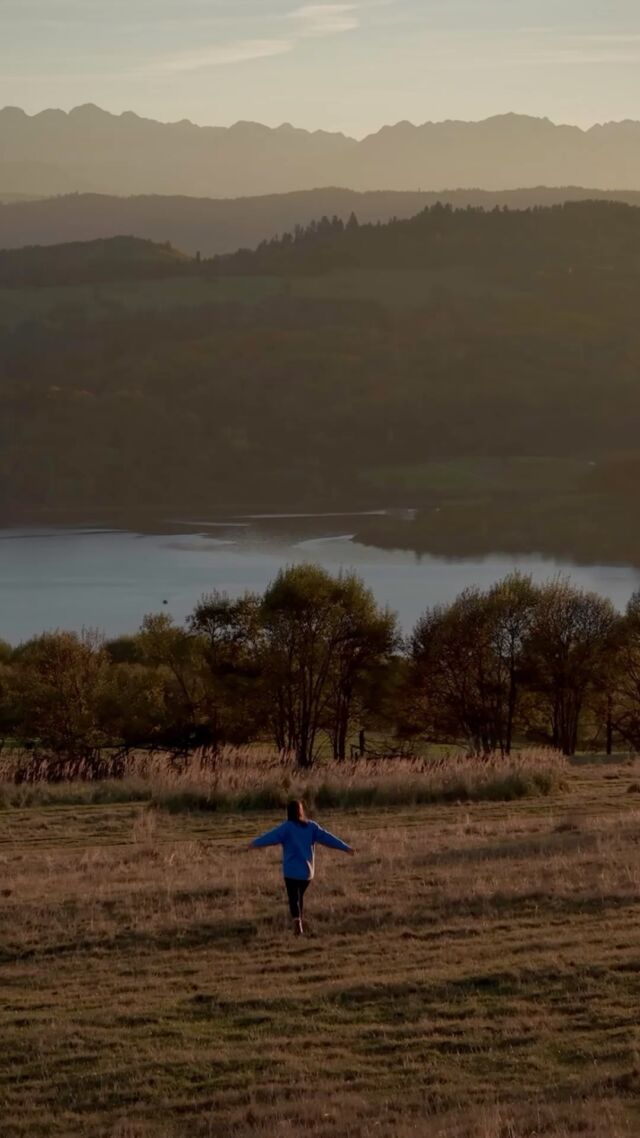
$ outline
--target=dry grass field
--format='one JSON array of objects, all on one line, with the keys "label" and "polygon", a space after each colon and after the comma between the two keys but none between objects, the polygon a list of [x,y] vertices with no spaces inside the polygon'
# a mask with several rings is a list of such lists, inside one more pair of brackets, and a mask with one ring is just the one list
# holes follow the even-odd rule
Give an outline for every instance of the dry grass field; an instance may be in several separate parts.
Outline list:
[{"label": "dry grass field", "polygon": [[2,1138],[181,1138],[187,1136],[354,1138],[429,1136],[436,1138],[620,1138],[640,1134],[640,799],[633,766],[572,768],[562,789],[516,801],[323,811],[319,820],[357,845],[354,859],[320,850],[318,879],[309,894],[310,937],[295,940],[289,930],[275,850],[245,853],[245,841],[275,820],[275,813],[169,812],[145,803],[19,805],[0,810],[0,1131]]}]

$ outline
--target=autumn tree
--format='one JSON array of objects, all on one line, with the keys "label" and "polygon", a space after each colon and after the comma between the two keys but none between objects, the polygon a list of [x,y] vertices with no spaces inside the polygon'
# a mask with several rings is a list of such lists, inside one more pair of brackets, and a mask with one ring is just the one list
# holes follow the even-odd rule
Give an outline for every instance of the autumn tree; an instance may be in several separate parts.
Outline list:
[{"label": "autumn tree", "polygon": [[521,692],[526,682],[526,651],[540,593],[533,585],[531,577],[514,572],[492,587],[487,596],[487,606],[490,625],[490,638],[494,669],[498,711],[498,730],[500,750],[507,755],[511,753]]},{"label": "autumn tree", "polygon": [[14,733],[17,725],[15,702],[12,698],[12,671],[10,665],[14,649],[6,642],[0,639],[0,751],[5,740]]},{"label": "autumn tree", "polygon": [[620,634],[616,650],[614,683],[610,701],[612,725],[620,736],[632,750],[640,750],[640,592],[636,592],[630,600],[624,617],[620,625]]},{"label": "autumn tree", "polygon": [[202,597],[189,620],[189,628],[202,642],[206,670],[205,697],[212,736],[221,742],[242,743],[256,736],[267,721],[265,690],[263,680],[265,665],[265,638],[262,626],[260,597],[248,593],[234,601],[222,592],[215,591]]},{"label": "autumn tree", "polygon": [[610,601],[595,594],[575,587],[567,579],[558,579],[541,588],[533,623],[527,642],[527,653],[531,684],[546,721],[548,741],[566,755],[574,754],[578,743],[581,718],[588,700],[603,682],[616,628],[616,612]]},{"label": "autumn tree", "polygon": [[351,575],[332,576],[316,565],[298,565],[281,571],[265,593],[261,608],[269,687],[272,697],[274,735],[280,748],[294,753],[300,766],[310,767],[316,756],[319,733],[326,728],[331,736],[337,757],[344,757],[356,696],[367,670],[389,656],[395,641],[395,623],[392,617],[378,609],[370,593],[358,578]]},{"label": "autumn tree", "polygon": [[425,729],[437,738],[465,738],[471,750],[480,754],[498,750],[508,754],[512,747],[520,691],[522,686],[525,648],[537,602],[537,593],[529,578],[514,573],[486,592],[467,588],[451,605],[431,607],[418,622],[411,641],[412,666],[409,679],[420,697],[418,717]]},{"label": "autumn tree", "polygon": [[10,685],[19,734],[22,742],[52,753],[78,765],[84,763],[95,764],[102,749],[113,743],[111,729],[103,714],[103,702],[109,678],[109,660],[101,637],[93,631],[84,631],[80,634],[69,632],[46,633],[28,642],[13,654]]},{"label": "autumn tree", "polygon": [[435,606],[425,612],[415,628],[411,643],[414,683],[420,694],[420,709],[422,724],[428,734],[437,738],[466,738],[470,749],[477,753],[487,753],[500,745],[500,726],[496,706],[495,663],[492,647],[492,629],[486,599],[479,590],[467,589],[450,606]]},{"label": "autumn tree", "polygon": [[395,615],[379,607],[372,593],[355,574],[348,574],[340,577],[340,601],[336,608],[335,649],[329,676],[329,727],[334,759],[345,760],[350,727],[356,714],[361,722],[372,702],[372,698],[378,689],[381,673],[385,673],[394,654],[401,644]]},{"label": "autumn tree", "polygon": [[206,686],[206,666],[202,641],[174,623],[168,614],[152,614],[145,617],[138,638],[143,662],[156,670],[160,688],[157,704],[156,741],[177,754],[186,754],[192,750],[200,748],[208,749],[216,745],[207,713]]}]

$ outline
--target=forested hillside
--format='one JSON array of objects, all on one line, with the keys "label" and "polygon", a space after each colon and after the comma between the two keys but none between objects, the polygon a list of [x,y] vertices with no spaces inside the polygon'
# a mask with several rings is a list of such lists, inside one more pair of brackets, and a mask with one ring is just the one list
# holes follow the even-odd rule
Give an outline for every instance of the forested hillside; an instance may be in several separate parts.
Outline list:
[{"label": "forested hillside", "polygon": [[[618,205],[588,204],[522,213],[432,210],[411,221],[371,227],[327,221],[250,253],[206,263],[181,262],[158,306],[155,253],[144,281],[134,256],[121,285],[149,301],[145,312],[114,300],[114,286],[7,289],[0,296],[15,303],[11,321],[0,323],[0,507],[5,518],[30,519],[66,512],[86,519],[126,512],[131,502],[160,514],[246,505],[414,505],[432,511],[451,497],[429,473],[434,464],[510,460],[533,455],[558,475],[545,481],[545,505],[571,493],[571,508],[564,511],[590,544],[606,542],[610,500],[633,503],[640,414],[640,210]],[[478,541],[499,547],[507,496],[516,490],[506,476],[485,492],[466,493],[466,511],[479,529]],[[526,502],[541,502],[538,475],[510,514],[511,544],[538,549],[546,534],[544,516],[528,534]],[[612,542],[625,537],[624,557],[640,556],[630,545],[634,526],[618,513]],[[575,459],[582,474],[567,484],[557,461]],[[571,521],[554,529],[567,542]],[[420,546],[438,540],[425,527]],[[194,302],[179,306],[181,291]]]},{"label": "forested hillside", "polygon": [[160,246],[147,240],[130,237],[117,237],[110,239],[42,247],[38,246],[0,251],[0,288],[49,287],[125,280],[134,281],[165,277],[182,272],[188,267],[190,259],[167,244]]},{"label": "forested hillside", "polygon": [[109,238],[128,233],[162,243],[168,241],[188,254],[206,257],[257,245],[260,241],[308,224],[324,215],[347,220],[353,211],[362,223],[408,218],[439,201],[459,209],[469,206],[491,209],[495,206],[521,209],[584,200],[616,200],[640,206],[640,191],[606,191],[574,187],[555,188],[539,187],[510,190],[377,191],[357,192],[340,187],[247,197],[220,199],[155,194],[124,197],[101,194],[68,194],[40,200],[14,200],[3,204],[0,194],[0,248],[16,248],[28,245],[44,245]]},{"label": "forested hillside", "polygon": [[232,255],[216,258],[216,266],[224,272],[282,274],[319,274],[337,268],[378,269],[428,269],[475,268],[490,276],[496,275],[509,284],[523,283],[530,289],[546,290],[546,280],[541,286],[541,276],[550,272],[571,275],[595,269],[604,285],[608,276],[619,280],[640,269],[640,210],[624,203],[598,202],[578,202],[525,210],[467,208],[459,211],[439,202],[411,218],[382,225],[360,225],[355,215],[345,225],[340,218],[322,218],[306,227],[262,243],[255,251],[241,250]]}]

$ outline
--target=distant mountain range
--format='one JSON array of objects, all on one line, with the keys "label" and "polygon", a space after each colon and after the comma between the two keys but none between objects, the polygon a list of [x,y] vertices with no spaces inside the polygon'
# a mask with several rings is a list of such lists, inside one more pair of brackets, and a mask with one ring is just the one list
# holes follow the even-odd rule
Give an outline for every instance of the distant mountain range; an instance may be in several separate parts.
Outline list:
[{"label": "distant mountain range", "polygon": [[156,195],[124,197],[89,194],[74,194],[39,200],[14,201],[0,206],[0,250],[32,245],[48,245],[132,235],[158,242],[168,242],[193,256],[199,251],[203,257],[254,247],[260,242],[327,216],[347,220],[353,211],[361,223],[409,218],[438,201],[462,208],[471,205],[493,210],[496,206],[523,209],[589,199],[612,199],[640,206],[640,191],[605,191],[568,187],[553,189],[541,187],[527,190],[495,191],[469,190],[415,193],[408,191],[359,192],[335,188],[235,199],[202,199]]},{"label": "distant mountain range", "polygon": [[510,189],[525,186],[594,186],[603,189],[640,189],[640,122],[628,121],[594,126],[587,130],[511,113],[475,123],[451,121],[416,126],[404,121],[357,141],[340,133],[308,132],[286,124],[274,129],[256,123],[240,122],[229,128],[197,126],[187,121],[166,124],[144,119],[129,111],[117,117],[89,104],[70,111],[47,110],[33,116],[11,106],[0,111],[0,198],[15,194],[47,196],[78,191],[121,195],[158,194],[222,197],[268,194],[338,185],[356,190],[440,190],[444,185],[455,188]]}]

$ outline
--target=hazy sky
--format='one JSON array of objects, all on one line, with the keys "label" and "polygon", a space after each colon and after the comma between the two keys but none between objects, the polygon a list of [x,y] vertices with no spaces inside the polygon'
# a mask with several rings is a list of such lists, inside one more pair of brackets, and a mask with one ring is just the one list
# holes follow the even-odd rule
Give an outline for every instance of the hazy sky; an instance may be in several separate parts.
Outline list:
[{"label": "hazy sky", "polygon": [[165,120],[188,118],[200,123],[227,125],[239,119],[253,119],[273,125],[286,121],[305,127],[345,131],[359,136],[402,118],[417,122],[447,118],[477,119],[511,110],[586,125],[599,121],[640,117],[640,0],[363,0],[359,2],[299,3],[295,0],[0,0],[0,104],[20,105],[31,113],[48,106],[69,107],[90,101],[117,112],[127,109]]}]

